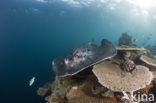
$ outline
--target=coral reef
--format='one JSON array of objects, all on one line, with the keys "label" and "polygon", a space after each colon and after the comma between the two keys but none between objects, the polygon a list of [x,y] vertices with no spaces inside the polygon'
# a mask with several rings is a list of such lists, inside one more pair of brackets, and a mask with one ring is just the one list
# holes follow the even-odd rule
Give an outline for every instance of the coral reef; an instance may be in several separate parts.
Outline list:
[{"label": "coral reef", "polygon": [[64,95],[66,94],[61,94],[60,92],[56,92],[51,95],[45,98],[45,100],[49,102],[50,103],[68,103],[67,100],[66,96]]},{"label": "coral reef", "polygon": [[45,83],[43,87],[39,87],[37,91],[37,93],[39,96],[43,96],[47,95],[51,93],[51,84],[49,83]]},{"label": "coral reef", "polygon": [[47,94],[48,90],[47,88],[38,87],[40,88],[37,90],[37,94],[40,96],[45,96]]},{"label": "coral reef", "polygon": [[142,48],[134,46],[128,47],[130,46],[118,46],[117,49],[118,50],[122,51],[120,50],[127,51],[145,51],[146,53],[146,49],[142,47]]},{"label": "coral reef", "polygon": [[147,45],[146,48],[147,49],[151,52],[149,53],[153,53],[151,54],[156,55],[156,43],[153,45]]},{"label": "coral reef", "polygon": [[123,63],[123,67],[122,65],[123,70],[129,72],[133,70],[135,66],[135,64],[132,60],[128,59]]},{"label": "coral reef", "polygon": [[122,58],[122,61],[124,59],[125,60],[129,59],[132,60],[136,60],[142,55],[146,55],[147,54],[147,50],[145,48],[136,46],[117,46],[118,53],[117,58]]},{"label": "coral reef", "polygon": [[102,93],[102,96],[107,97],[114,97],[114,92],[110,90],[106,91],[103,95]]},{"label": "coral reef", "polygon": [[[69,103],[115,103],[116,101],[116,99],[114,98],[106,98],[104,97],[102,98],[94,96],[90,96],[86,93],[85,93],[83,89],[82,91],[80,86],[80,88],[76,87],[75,88],[73,87],[69,92],[67,95],[67,100],[68,98]],[[85,89],[87,89],[86,87]]]},{"label": "coral reef", "polygon": [[124,99],[120,102],[123,103],[135,103],[133,102],[132,101],[127,99]]},{"label": "coral reef", "polygon": [[125,45],[129,46],[132,45],[132,37],[125,32],[126,33],[122,33],[122,34],[118,41],[120,43],[118,45],[120,46]]},{"label": "coral reef", "polygon": [[112,90],[113,91],[120,92],[124,91],[129,92],[138,90],[146,87],[147,84],[148,86],[153,78],[153,77],[152,73],[149,71],[147,67],[142,66],[138,65],[132,72],[132,73],[122,71],[119,66],[110,62],[102,62],[102,63],[95,65],[93,69],[93,73],[95,74],[99,81],[103,86],[108,88]]},{"label": "coral reef", "polygon": [[[130,92],[129,95],[133,92],[136,94],[139,92],[141,94],[147,94],[152,93],[156,95],[156,69],[150,69],[154,67],[153,62],[154,64],[153,60],[149,59],[148,55],[147,54],[147,50],[143,48],[139,48],[138,46],[118,46],[117,48],[118,52],[116,56],[112,58],[105,60],[98,64],[94,64],[94,66],[87,68],[84,70],[74,75],[70,76],[60,77],[56,76],[56,78],[53,82],[53,83],[47,85],[39,88],[38,93],[41,96],[45,96],[46,92],[46,90],[50,91],[48,97],[46,94],[45,100],[49,103],[134,103],[131,101],[126,100],[128,99],[122,99],[123,95],[123,91]],[[145,102],[143,103],[147,103],[149,102]]]},{"label": "coral reef", "polygon": [[145,55],[142,55],[140,58],[140,60],[147,64],[148,65],[155,67],[156,67],[156,60],[153,59]]}]

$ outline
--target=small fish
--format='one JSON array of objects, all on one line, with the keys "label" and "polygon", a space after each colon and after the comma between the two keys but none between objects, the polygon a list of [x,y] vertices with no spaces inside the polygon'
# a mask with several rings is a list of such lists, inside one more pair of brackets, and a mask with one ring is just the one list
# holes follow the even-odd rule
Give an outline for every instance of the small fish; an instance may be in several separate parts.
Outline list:
[{"label": "small fish", "polygon": [[132,41],[136,42],[140,39],[137,38]]},{"label": "small fish", "polygon": [[32,86],[35,81],[35,77],[32,77],[32,79],[30,79],[29,84],[29,86]]}]

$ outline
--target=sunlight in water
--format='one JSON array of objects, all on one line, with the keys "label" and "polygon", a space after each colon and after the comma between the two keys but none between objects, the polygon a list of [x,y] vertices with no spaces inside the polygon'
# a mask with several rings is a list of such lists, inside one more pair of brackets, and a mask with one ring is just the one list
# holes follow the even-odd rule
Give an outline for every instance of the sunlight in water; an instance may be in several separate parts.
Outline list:
[{"label": "sunlight in water", "polygon": [[156,1],[154,0],[129,0],[129,2],[135,5],[136,6],[137,6],[142,9],[149,9],[154,6],[156,5]]}]

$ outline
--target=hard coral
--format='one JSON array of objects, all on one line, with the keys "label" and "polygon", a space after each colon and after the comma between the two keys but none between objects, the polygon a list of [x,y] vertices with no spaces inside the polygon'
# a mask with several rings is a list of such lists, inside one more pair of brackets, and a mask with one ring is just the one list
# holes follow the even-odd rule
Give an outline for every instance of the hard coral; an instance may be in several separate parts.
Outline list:
[{"label": "hard coral", "polygon": [[37,94],[40,96],[45,96],[47,94],[48,90],[47,88],[43,88],[41,87],[37,90]]},{"label": "hard coral", "polygon": [[120,102],[123,103],[135,103],[133,102],[132,101],[127,99],[124,99]]},{"label": "hard coral", "polygon": [[118,52],[118,56],[117,54],[118,58],[121,58],[122,55],[123,59],[127,60],[125,59],[131,59],[132,60],[137,59],[142,55],[147,54],[147,52],[145,48],[139,47],[123,46],[118,46],[117,48]]},{"label": "hard coral", "polygon": [[72,86],[71,82],[73,81],[70,81],[70,78],[64,78],[56,77],[55,81],[54,81],[51,86],[52,90],[51,88],[52,94],[50,96],[46,97],[46,99],[45,100],[50,103],[67,103],[66,94],[71,88]]},{"label": "hard coral", "polygon": [[68,103],[67,100],[66,96],[63,94],[58,93],[60,92],[56,92],[54,93],[50,96],[45,98],[45,100],[49,102],[50,103]]},{"label": "hard coral", "polygon": [[151,53],[154,55],[156,55],[156,43],[153,45],[147,45],[146,47],[150,52]]},{"label": "hard coral", "polygon": [[142,51],[143,53],[143,50],[146,54],[146,49],[142,47],[141,48],[139,47],[135,47],[123,46],[118,46],[117,49],[119,51]]},{"label": "hard coral", "polygon": [[127,45],[128,46],[132,45],[132,37],[125,32],[126,33],[122,33],[122,36],[119,38],[118,43],[119,41],[119,46],[123,45]]},{"label": "hard coral", "polygon": [[152,60],[154,59],[147,57],[149,56],[143,55],[140,57],[141,58],[139,59],[148,65],[155,67],[156,67],[156,60]]},{"label": "hard coral", "polygon": [[98,64],[93,67],[93,73],[95,74],[99,81],[103,86],[108,88],[112,90],[113,91],[120,92],[124,91],[129,92],[135,91],[146,87],[146,85],[150,84],[153,78],[153,74],[149,70],[147,67],[141,66],[139,65],[135,67],[137,68],[133,70],[132,73],[126,72],[121,70],[119,66],[110,62],[103,62],[99,64]]},{"label": "hard coral", "polygon": [[122,66],[125,71],[129,72],[133,70],[135,66],[135,63],[131,60],[127,59],[129,60],[126,60],[123,64],[123,66]]},{"label": "hard coral", "polygon": [[51,85],[51,83],[46,83],[42,86],[44,87],[39,87],[37,91],[37,93],[39,96],[43,96],[47,95],[51,93],[51,88],[52,90]]},{"label": "hard coral", "polygon": [[90,96],[86,93],[80,88],[72,88],[67,95],[68,102],[71,103],[116,103],[116,102],[115,98],[104,98],[106,97],[100,98],[92,96]]}]

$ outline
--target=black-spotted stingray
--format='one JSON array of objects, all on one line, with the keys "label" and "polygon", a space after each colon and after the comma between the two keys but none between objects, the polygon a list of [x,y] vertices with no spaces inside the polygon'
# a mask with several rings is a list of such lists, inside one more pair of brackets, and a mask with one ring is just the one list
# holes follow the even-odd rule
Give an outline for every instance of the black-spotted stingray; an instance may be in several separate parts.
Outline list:
[{"label": "black-spotted stingray", "polygon": [[114,57],[117,53],[116,47],[109,41],[105,39],[103,39],[100,46],[95,45],[97,44],[90,43],[82,45],[77,48],[76,48],[68,54],[66,58],[59,58],[55,59],[52,63],[53,70],[57,76],[66,77],[64,76],[74,75],[83,70],[100,62],[110,58]]}]

